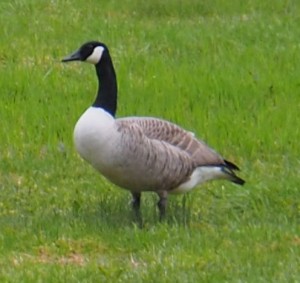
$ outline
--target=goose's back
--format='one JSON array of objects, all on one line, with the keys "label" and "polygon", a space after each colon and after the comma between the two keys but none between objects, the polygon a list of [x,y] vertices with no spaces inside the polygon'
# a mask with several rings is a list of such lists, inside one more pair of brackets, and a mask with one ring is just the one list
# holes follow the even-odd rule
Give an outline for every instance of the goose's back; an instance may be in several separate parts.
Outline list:
[{"label": "goose's back", "polygon": [[192,132],[187,131],[175,124],[168,121],[156,118],[146,117],[129,117],[125,118],[117,119],[118,123],[124,125],[128,125],[137,124],[141,129],[143,134],[150,139],[159,141],[164,142],[177,148],[187,153],[192,159],[196,166],[223,165],[225,164],[224,160],[221,156],[202,141],[196,138]]}]

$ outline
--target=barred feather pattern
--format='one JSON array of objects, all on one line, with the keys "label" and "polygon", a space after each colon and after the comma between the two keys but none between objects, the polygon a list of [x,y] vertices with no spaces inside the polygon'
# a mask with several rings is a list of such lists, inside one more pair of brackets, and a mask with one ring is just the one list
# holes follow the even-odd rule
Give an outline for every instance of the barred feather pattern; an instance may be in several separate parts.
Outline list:
[{"label": "barred feather pattern", "polygon": [[[178,186],[189,178],[196,166],[196,164],[188,153],[173,145],[166,142],[167,141],[152,138],[145,134],[144,129],[138,123],[122,120],[116,120],[118,127],[118,131],[121,135],[122,153],[123,159],[121,162],[126,165],[127,174],[125,174],[128,178],[128,184],[127,185],[131,191],[149,190],[162,191],[166,190],[168,191]],[[124,183],[122,185],[124,188]]]},{"label": "barred feather pattern", "polygon": [[214,151],[204,143],[196,139],[192,133],[185,130],[174,124],[164,120],[154,118],[134,117],[116,119],[117,130],[120,134],[121,138],[120,144],[122,144],[122,159],[121,163],[126,167],[127,172],[119,185],[127,188],[132,191],[149,190],[161,191],[165,190],[169,191],[177,187],[188,180],[195,169],[200,166],[219,166],[225,164],[223,159]]},{"label": "barred feather pattern", "polygon": [[126,124],[130,124],[135,123],[139,125],[144,135],[151,139],[163,141],[172,146],[176,147],[189,154],[197,166],[225,165],[224,159],[216,152],[201,140],[197,139],[193,133],[185,130],[177,125],[162,119],[147,117],[128,117],[115,120],[119,123]]}]

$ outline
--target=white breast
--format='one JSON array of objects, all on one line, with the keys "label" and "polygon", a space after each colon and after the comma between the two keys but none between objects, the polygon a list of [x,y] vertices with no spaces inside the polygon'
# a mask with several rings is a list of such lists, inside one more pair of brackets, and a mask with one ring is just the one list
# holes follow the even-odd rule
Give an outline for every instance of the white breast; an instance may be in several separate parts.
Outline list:
[{"label": "white breast", "polygon": [[75,146],[79,154],[92,165],[99,170],[105,167],[109,166],[112,161],[113,157],[111,153],[115,147],[114,142],[116,138],[112,138],[115,132],[114,127],[115,119],[108,113],[101,108],[89,107],[85,112],[80,118],[77,123],[74,130],[74,138]]}]

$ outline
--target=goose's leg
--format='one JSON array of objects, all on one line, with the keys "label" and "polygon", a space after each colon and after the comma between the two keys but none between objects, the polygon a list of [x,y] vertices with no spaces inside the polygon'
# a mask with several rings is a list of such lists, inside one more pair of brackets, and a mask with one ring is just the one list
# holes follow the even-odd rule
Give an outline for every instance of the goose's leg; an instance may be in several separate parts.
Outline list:
[{"label": "goose's leg", "polygon": [[160,199],[159,200],[157,204],[159,211],[159,218],[161,222],[164,218],[166,213],[167,199],[168,194],[167,191],[161,191],[157,193],[159,194],[158,195]]},{"label": "goose's leg", "polygon": [[135,215],[137,219],[140,219],[141,218],[140,211],[140,207],[141,193],[132,192],[132,207]]}]

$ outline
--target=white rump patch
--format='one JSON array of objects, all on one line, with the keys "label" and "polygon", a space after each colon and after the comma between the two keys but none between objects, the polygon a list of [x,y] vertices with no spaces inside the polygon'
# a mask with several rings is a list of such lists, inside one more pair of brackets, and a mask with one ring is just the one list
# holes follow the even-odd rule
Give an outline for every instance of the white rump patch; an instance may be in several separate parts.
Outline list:
[{"label": "white rump patch", "polygon": [[217,179],[226,179],[226,175],[222,170],[220,167],[216,166],[217,167],[209,166],[202,166],[195,169],[190,177],[190,179],[173,190],[169,192],[172,193],[184,193],[189,191],[199,184],[212,180]]},{"label": "white rump patch", "polygon": [[100,46],[96,46],[98,47],[95,47],[92,54],[88,57],[87,57],[85,61],[93,64],[97,64],[100,60],[104,51],[104,47]]}]

